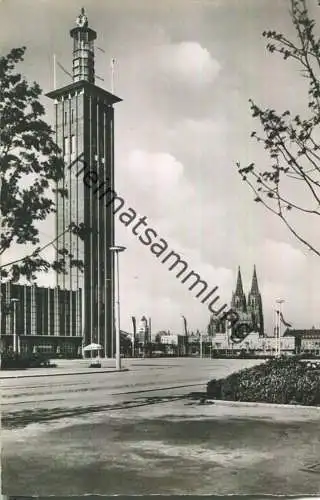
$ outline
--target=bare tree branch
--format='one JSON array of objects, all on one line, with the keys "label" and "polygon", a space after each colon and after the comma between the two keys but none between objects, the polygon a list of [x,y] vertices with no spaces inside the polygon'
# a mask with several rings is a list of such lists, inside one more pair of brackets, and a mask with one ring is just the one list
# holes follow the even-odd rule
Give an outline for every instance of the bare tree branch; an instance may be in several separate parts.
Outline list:
[{"label": "bare tree branch", "polygon": [[[270,53],[278,52],[284,60],[291,59],[300,65],[300,73],[308,80],[307,105],[305,112],[305,117],[298,115],[294,116],[288,109],[279,114],[274,109],[262,109],[254,101],[250,100],[252,114],[260,123],[264,134],[257,134],[256,130],[250,135],[259,143],[263,145],[270,158],[271,162],[265,170],[260,169],[253,162],[244,167],[237,163],[238,170],[244,182],[248,184],[255,196],[255,201],[260,203],[269,211],[281,219],[284,224],[300,243],[320,257],[320,249],[308,240],[295,225],[291,214],[295,212],[307,217],[320,215],[320,146],[316,137],[320,138],[320,39],[315,37],[314,33],[316,25],[315,20],[310,18],[306,0],[290,0],[290,16],[296,32],[296,40],[291,40],[286,36],[275,31],[264,31],[263,36],[268,40],[267,48]],[[290,182],[300,181],[296,185],[294,190],[290,190]],[[300,203],[304,196],[307,203]],[[305,228],[311,224],[309,218]]]}]

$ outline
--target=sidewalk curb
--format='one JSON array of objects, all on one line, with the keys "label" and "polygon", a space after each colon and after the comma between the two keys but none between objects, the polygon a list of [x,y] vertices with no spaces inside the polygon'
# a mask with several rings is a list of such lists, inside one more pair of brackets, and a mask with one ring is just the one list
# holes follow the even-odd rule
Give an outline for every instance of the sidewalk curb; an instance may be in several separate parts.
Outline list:
[{"label": "sidewalk curb", "polygon": [[99,373],[111,373],[124,372],[129,371],[128,367],[120,370],[113,370],[115,369],[109,370],[105,369],[99,370],[95,370],[83,372],[77,372],[79,371],[71,372],[47,373],[47,374],[40,373],[38,374],[32,374],[14,375],[5,377],[1,376],[0,375],[0,380],[12,379],[23,378],[44,377],[58,376],[75,375],[81,375]]},{"label": "sidewalk curb", "polygon": [[255,407],[266,407],[273,408],[296,409],[313,409],[320,411],[320,406],[316,406],[287,404],[268,403],[258,402],[233,401],[227,400],[217,400],[208,398],[205,402],[214,403],[215,405],[226,406],[232,406]]}]

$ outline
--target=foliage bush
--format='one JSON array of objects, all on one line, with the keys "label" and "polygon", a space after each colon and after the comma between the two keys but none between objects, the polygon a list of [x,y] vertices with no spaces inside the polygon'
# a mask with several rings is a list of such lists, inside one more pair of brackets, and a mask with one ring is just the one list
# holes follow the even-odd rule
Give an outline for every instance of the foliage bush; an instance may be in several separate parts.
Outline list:
[{"label": "foliage bush", "polygon": [[43,353],[33,353],[35,354],[27,353],[15,353],[9,351],[1,354],[1,370],[17,369],[38,368],[38,367],[51,366],[49,357]]},{"label": "foliage bush", "polygon": [[320,365],[313,363],[306,363],[297,358],[281,358],[279,359],[273,359],[259,365],[230,375],[224,379],[212,380],[207,384],[207,396],[216,399],[235,401],[260,402],[283,404],[297,404],[315,406],[320,404]]}]

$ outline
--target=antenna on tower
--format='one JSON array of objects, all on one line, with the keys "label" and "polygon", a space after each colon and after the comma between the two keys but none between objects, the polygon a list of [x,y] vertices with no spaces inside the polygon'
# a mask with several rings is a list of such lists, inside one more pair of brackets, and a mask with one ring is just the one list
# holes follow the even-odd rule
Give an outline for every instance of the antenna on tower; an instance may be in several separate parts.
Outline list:
[{"label": "antenna on tower", "polygon": [[57,64],[60,69],[72,79],[73,77],[73,75],[63,67],[61,63],[60,64],[58,60],[57,63]]},{"label": "antenna on tower", "polygon": [[[105,50],[100,47],[96,47],[98,50],[105,54]],[[105,81],[103,80],[105,79],[99,76],[95,75],[96,78],[101,81]]]},{"label": "antenna on tower", "polygon": [[55,91],[57,87],[56,76],[56,54],[53,54],[53,87]]},{"label": "antenna on tower", "polygon": [[115,58],[112,58],[111,61],[111,92],[113,95],[114,91],[114,77],[115,65],[116,61]]}]

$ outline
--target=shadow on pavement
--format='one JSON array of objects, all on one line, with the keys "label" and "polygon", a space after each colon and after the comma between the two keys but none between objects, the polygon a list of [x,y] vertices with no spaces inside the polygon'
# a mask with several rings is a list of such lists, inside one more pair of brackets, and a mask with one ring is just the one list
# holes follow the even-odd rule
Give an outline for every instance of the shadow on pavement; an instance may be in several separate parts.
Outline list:
[{"label": "shadow on pavement", "polygon": [[166,403],[178,400],[191,400],[191,404],[205,404],[205,393],[201,393],[191,392],[193,393],[175,396],[149,396],[131,401],[125,401],[121,403],[98,405],[82,407],[77,407],[69,409],[60,408],[60,407],[48,409],[26,410],[8,413],[2,415],[2,427],[9,429],[24,427],[32,423],[38,423],[61,419],[69,417],[75,417],[107,411],[126,409],[157,404]]}]

